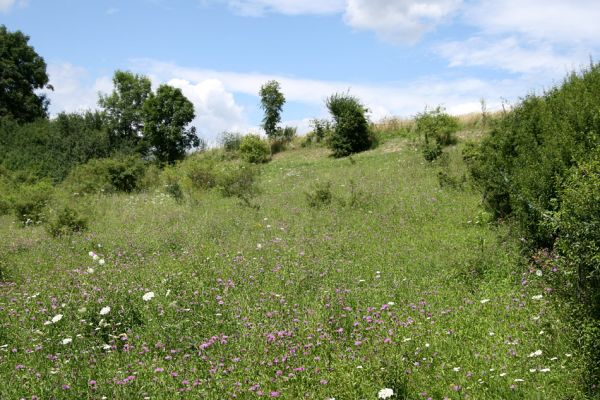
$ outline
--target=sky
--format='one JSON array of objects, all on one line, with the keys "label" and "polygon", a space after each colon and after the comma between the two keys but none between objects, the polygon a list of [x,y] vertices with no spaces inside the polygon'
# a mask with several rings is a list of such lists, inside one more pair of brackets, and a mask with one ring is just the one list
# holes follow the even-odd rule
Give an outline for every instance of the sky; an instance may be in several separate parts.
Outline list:
[{"label": "sky", "polygon": [[300,134],[309,131],[311,119],[328,117],[323,101],[333,93],[346,92],[357,97],[368,108],[371,121],[393,116],[408,118],[423,110],[441,105],[454,115],[481,111],[481,99],[489,110],[509,106],[530,93],[540,94],[558,84],[572,71],[579,71],[598,58],[600,47],[600,0],[129,0],[0,0],[0,22],[11,31],[19,30],[31,37],[29,42],[46,61],[53,92],[49,92],[51,115],[97,108],[98,94],[112,92],[112,77],[115,70],[127,70],[150,77],[154,87],[164,83],[178,87],[194,103],[196,116],[192,123],[202,138],[213,144],[222,131],[259,132],[262,115],[258,93],[262,84],[277,79],[287,100],[282,115],[283,125],[298,126]]}]

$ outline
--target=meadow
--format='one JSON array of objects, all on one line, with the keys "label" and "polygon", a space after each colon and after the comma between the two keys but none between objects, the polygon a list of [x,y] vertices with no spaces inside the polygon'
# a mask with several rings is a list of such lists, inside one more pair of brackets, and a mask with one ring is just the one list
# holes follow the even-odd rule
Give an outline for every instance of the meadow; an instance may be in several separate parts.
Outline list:
[{"label": "meadow", "polygon": [[[324,147],[312,146],[285,151],[260,167],[259,192],[251,201],[253,207],[208,189],[192,201],[177,201],[160,188],[138,193],[94,194],[86,198],[92,216],[87,231],[54,238],[41,226],[22,227],[12,215],[0,216],[0,399],[152,399],[195,398],[370,399],[384,398],[401,399],[585,399],[582,378],[584,365],[577,345],[578,333],[569,319],[570,309],[556,293],[559,269],[550,255],[541,254],[532,260],[520,253],[520,238],[509,224],[498,223],[481,207],[481,194],[470,185],[462,155],[463,141],[449,148],[433,163],[424,162],[417,140],[401,135],[387,140],[376,149],[335,160]],[[306,195],[327,187],[332,200],[311,207]],[[474,134],[463,130],[461,138]]]}]

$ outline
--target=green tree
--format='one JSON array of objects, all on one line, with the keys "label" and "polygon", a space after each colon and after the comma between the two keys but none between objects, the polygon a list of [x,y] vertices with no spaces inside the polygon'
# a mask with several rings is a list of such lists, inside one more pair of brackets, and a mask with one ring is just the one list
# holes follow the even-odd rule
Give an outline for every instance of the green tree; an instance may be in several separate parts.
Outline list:
[{"label": "green tree", "polygon": [[38,118],[47,118],[48,100],[44,94],[35,94],[36,89],[52,89],[52,85],[48,85],[49,80],[44,59],[35,52],[34,48],[28,45],[29,37],[18,31],[10,33],[3,24],[0,28],[0,117],[9,116],[13,118],[19,123],[30,122]]},{"label": "green tree", "polygon": [[161,162],[171,163],[184,157],[187,149],[198,146],[200,142],[194,127],[185,128],[195,117],[193,104],[184,96],[180,89],[167,85],[161,85],[155,94],[151,93],[143,106],[144,124],[144,139],[152,154]]},{"label": "green tree", "polygon": [[105,117],[105,121],[108,131],[111,148],[124,150],[132,148],[140,152],[144,152],[144,148],[140,148],[144,127],[143,120],[144,116],[143,107],[145,102],[149,97],[151,93],[151,80],[145,76],[117,70],[113,76],[114,90],[110,95],[106,96],[100,95],[98,103],[104,109]]},{"label": "green tree", "polygon": [[358,99],[347,94],[338,94],[331,95],[326,101],[326,106],[334,118],[335,126],[328,139],[328,145],[333,151],[334,157],[344,157],[348,155],[366,150],[372,146],[368,123],[365,117],[365,109]]},{"label": "green tree", "polygon": [[262,125],[267,135],[271,139],[276,139],[278,132],[277,126],[281,119],[281,114],[282,108],[286,100],[280,89],[280,84],[276,81],[272,80],[263,85],[260,90],[259,95],[261,99],[261,106],[265,113]]}]

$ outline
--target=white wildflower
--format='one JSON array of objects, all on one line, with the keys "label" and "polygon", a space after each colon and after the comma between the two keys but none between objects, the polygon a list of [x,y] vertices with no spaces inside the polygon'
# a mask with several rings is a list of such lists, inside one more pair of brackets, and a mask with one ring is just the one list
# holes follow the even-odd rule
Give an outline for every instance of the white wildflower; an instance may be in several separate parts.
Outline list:
[{"label": "white wildflower", "polygon": [[72,338],[66,338],[64,339],[63,339],[61,343],[64,345],[66,345],[72,342]]},{"label": "white wildflower", "polygon": [[550,368],[545,368],[538,370],[543,373],[545,373],[550,372]]},{"label": "white wildflower", "polygon": [[98,262],[99,265],[101,266],[105,265],[105,261],[104,259],[100,259]]},{"label": "white wildflower", "polygon": [[393,389],[387,388],[383,388],[385,389],[381,389],[378,393],[378,398],[381,399],[386,399],[392,397],[394,394]]},{"label": "white wildflower", "polygon": [[532,300],[541,300],[543,297],[543,295],[539,294],[541,295],[536,295],[531,297]]},{"label": "white wildflower", "polygon": [[459,367],[454,367],[453,370],[455,372],[459,372],[461,368]]},{"label": "white wildflower", "polygon": [[484,304],[490,301],[490,299],[486,299],[488,298],[480,300],[480,303],[483,304]]},{"label": "white wildflower", "polygon": [[539,350],[539,349],[534,352],[530,353],[529,355],[530,359],[532,357],[537,357],[542,355],[542,350]]},{"label": "white wildflower", "polygon": [[96,261],[100,258],[99,257],[98,255],[94,253],[92,256],[92,258],[95,262]]},{"label": "white wildflower", "polygon": [[536,270],[535,274],[539,277],[541,277],[543,274],[542,270],[538,270],[540,269]]},{"label": "white wildflower", "polygon": [[514,382],[522,382],[526,381],[523,379],[518,378],[514,379]]},{"label": "white wildflower", "polygon": [[104,315],[108,314],[111,310],[112,309],[108,306],[104,307],[100,310],[100,315]]},{"label": "white wildflower", "polygon": [[87,254],[91,257],[93,257],[95,253],[92,251],[91,251]]},{"label": "white wildflower", "polygon": [[154,292],[146,292],[142,297],[142,298],[144,301],[148,301],[155,297],[155,296]]},{"label": "white wildflower", "polygon": [[90,268],[87,269],[87,271],[89,274],[93,274],[95,270],[94,269],[90,267]]},{"label": "white wildflower", "polygon": [[63,317],[63,315],[61,314],[57,314],[57,315],[53,317],[51,321],[53,322],[51,323],[56,323],[60,321]]}]

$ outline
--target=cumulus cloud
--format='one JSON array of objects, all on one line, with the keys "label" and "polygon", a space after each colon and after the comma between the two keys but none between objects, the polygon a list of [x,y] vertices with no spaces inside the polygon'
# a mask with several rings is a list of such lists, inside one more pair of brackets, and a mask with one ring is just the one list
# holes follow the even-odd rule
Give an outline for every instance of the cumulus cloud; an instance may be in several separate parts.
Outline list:
[{"label": "cumulus cloud", "polygon": [[348,0],[344,18],[347,24],[358,29],[372,30],[385,40],[393,42],[408,42],[413,43],[419,40],[424,33],[431,30],[438,24],[457,10],[461,4],[461,0],[399,0],[395,1],[383,0]]},{"label": "cumulus cloud", "polygon": [[186,79],[176,78],[168,80],[167,84],[181,89],[184,94],[194,105],[195,112],[196,116],[192,124],[197,127],[198,134],[210,142],[213,142],[218,134],[224,131],[245,131],[249,129],[249,125],[245,117],[243,108],[237,104],[232,93],[226,91],[222,82],[217,79],[209,79],[203,80],[197,83],[192,83]]},{"label": "cumulus cloud", "polygon": [[112,82],[110,78],[105,76],[90,81],[89,75],[86,69],[67,63],[50,63],[47,68],[50,81],[54,88],[54,91],[46,92],[50,100],[50,111],[51,115],[55,115],[61,112],[77,112],[96,108],[99,92],[109,93],[112,89]]}]

